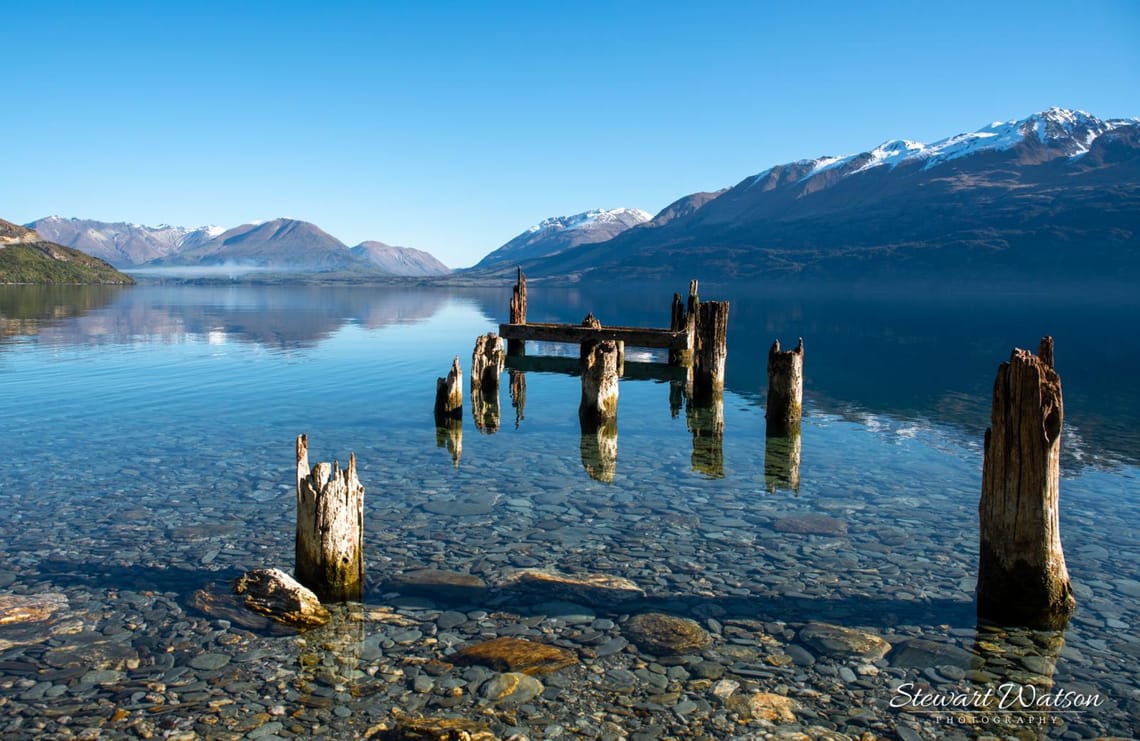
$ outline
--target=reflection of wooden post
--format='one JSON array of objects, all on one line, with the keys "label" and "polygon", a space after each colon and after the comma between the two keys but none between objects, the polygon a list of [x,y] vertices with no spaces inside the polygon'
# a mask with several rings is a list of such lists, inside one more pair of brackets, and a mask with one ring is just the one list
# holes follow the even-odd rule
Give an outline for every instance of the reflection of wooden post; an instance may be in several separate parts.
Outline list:
[{"label": "reflection of wooden post", "polygon": [[585,421],[581,422],[582,427],[580,449],[583,466],[591,478],[605,483],[612,483],[616,472],[617,444],[617,428],[616,419],[610,419],[599,425],[590,428]]},{"label": "reflection of wooden post", "polygon": [[766,440],[764,466],[766,488],[770,493],[782,488],[798,492],[800,481],[800,468],[802,445],[800,432],[796,431],[792,436],[767,435]]},{"label": "reflection of wooden post", "polygon": [[766,429],[769,436],[791,437],[799,434],[802,414],[803,362],[803,341],[801,337],[796,348],[789,351],[782,351],[778,338],[771,346],[768,357],[768,389],[766,419]]},{"label": "reflection of wooden post", "polygon": [[446,448],[450,454],[454,466],[458,469],[462,451],[462,419],[447,418],[442,420],[437,420],[436,433],[436,440],[437,448]]},{"label": "reflection of wooden post", "polygon": [[701,406],[691,402],[686,410],[687,425],[692,435],[692,448],[691,461],[692,469],[713,478],[721,478],[725,476],[724,468],[723,437],[725,424],[723,399],[717,398],[706,405]]},{"label": "reflection of wooden post", "polygon": [[985,435],[981,498],[979,506],[981,533],[977,593],[979,617],[1001,623],[1048,629],[1063,628],[1075,606],[1060,538],[1059,515],[1059,458],[1063,411],[1060,379],[1053,365],[1053,339],[1047,336],[1041,340],[1038,357],[1026,350],[1014,349],[1008,362],[1000,364],[994,386],[991,425]]},{"label": "reflection of wooden post", "polygon": [[526,398],[526,378],[524,372],[513,369],[509,371],[511,400],[516,412],[515,428],[518,429],[520,424],[524,419],[524,415]]},{"label": "reflection of wooden post", "polygon": [[297,476],[297,520],[295,554],[295,575],[298,581],[313,591],[323,600],[345,601],[361,599],[363,591],[363,487],[357,478],[355,454],[350,455],[347,470],[341,471],[338,464],[319,463],[310,470],[307,452],[307,436],[299,435],[296,442]]},{"label": "reflection of wooden post", "polygon": [[462,374],[458,356],[455,356],[447,378],[437,378],[437,388],[435,404],[435,414],[437,427],[449,419],[461,419],[463,398],[462,385]]},{"label": "reflection of wooden post", "polygon": [[[618,405],[617,349],[613,341],[603,341],[595,343],[583,343],[584,356],[581,361],[581,385],[582,389],[579,416],[583,430],[592,430],[616,418]],[[588,353],[584,350],[587,344],[593,345]]]},{"label": "reflection of wooden post", "polygon": [[[527,324],[527,297],[526,278],[520,266],[517,270],[517,281],[513,288],[510,304],[509,324]],[[514,356],[525,355],[525,340],[517,339],[508,340],[508,354]]]},{"label": "reflection of wooden post", "polygon": [[473,353],[471,371],[471,386],[473,391],[477,388],[487,391],[498,391],[501,374],[505,365],[502,340],[496,333],[488,333],[477,338]]},{"label": "reflection of wooden post", "polygon": [[721,397],[723,392],[726,360],[727,356],[727,325],[729,310],[729,303],[725,301],[700,302],[698,308],[696,349],[694,359],[694,395],[703,402]]}]

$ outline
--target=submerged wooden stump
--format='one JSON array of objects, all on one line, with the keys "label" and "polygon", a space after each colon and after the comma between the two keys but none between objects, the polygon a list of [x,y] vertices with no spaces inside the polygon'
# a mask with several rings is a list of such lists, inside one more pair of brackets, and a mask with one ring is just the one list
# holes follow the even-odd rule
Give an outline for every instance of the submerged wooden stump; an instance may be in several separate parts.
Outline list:
[{"label": "submerged wooden stump", "polygon": [[497,392],[500,384],[500,376],[504,369],[505,363],[502,338],[493,332],[481,336],[477,339],[473,352],[471,370],[471,386],[473,391],[478,388],[488,392]]},{"label": "submerged wooden stump", "polygon": [[[517,270],[517,281],[513,288],[509,314],[509,324],[527,324],[527,295],[526,278],[520,266]],[[514,356],[525,355],[525,340],[508,340],[508,354]]]},{"label": "submerged wooden stump", "polygon": [[437,448],[444,448],[449,452],[454,466],[458,469],[462,453],[462,419],[448,418],[437,422],[436,431],[436,440]]},{"label": "submerged wooden stump", "polygon": [[694,358],[694,395],[703,404],[722,395],[724,387],[725,368],[727,355],[727,325],[729,310],[729,302],[725,301],[701,302],[697,309],[696,334],[696,348]]},{"label": "submerged wooden stump", "polygon": [[462,385],[462,373],[457,355],[446,378],[437,378],[437,387],[434,412],[437,426],[443,425],[450,419],[461,419],[463,398]]},{"label": "submerged wooden stump", "polygon": [[618,443],[616,419],[610,419],[600,424],[590,426],[583,421],[580,442],[580,453],[583,466],[588,475],[593,479],[605,483],[612,483],[616,472],[616,463]]},{"label": "submerged wooden stump", "polygon": [[767,491],[773,493],[782,488],[797,492],[800,485],[800,466],[802,451],[801,433],[797,430],[794,434],[787,436],[767,435],[765,441],[764,475]]},{"label": "submerged wooden stump", "polygon": [[[581,364],[581,398],[579,410],[579,416],[583,431],[592,430],[616,418],[618,405],[617,347],[611,340],[594,343],[584,343]],[[586,353],[585,344],[593,345]]]},{"label": "submerged wooden stump", "polygon": [[800,338],[796,348],[788,351],[782,351],[778,338],[771,346],[768,357],[768,388],[766,418],[766,431],[769,436],[790,437],[799,434],[802,415],[803,369],[803,339]]},{"label": "submerged wooden stump", "polygon": [[298,581],[313,591],[324,601],[360,600],[363,590],[363,487],[357,478],[355,454],[350,454],[347,470],[342,471],[337,464],[319,463],[310,469],[308,461],[307,436],[299,435],[296,442],[297,476],[297,519],[295,557],[295,575]]},{"label": "submerged wooden stump", "polygon": [[977,592],[979,617],[1004,624],[1021,625],[1043,629],[1063,628],[1075,606],[1060,538],[1059,513],[1059,458],[1063,411],[1060,379],[1053,366],[1053,340],[1050,336],[1041,340],[1038,356],[1015,348],[1009,361],[1000,365],[994,385],[991,424],[985,435],[981,498],[979,505],[981,533]]}]

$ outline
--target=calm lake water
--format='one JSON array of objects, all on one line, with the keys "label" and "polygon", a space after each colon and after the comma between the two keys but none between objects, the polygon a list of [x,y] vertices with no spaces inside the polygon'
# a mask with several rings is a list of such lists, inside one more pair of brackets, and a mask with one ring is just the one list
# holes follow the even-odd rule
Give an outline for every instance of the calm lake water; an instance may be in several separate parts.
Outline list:
[{"label": "calm lake water", "polygon": [[[986,733],[1058,738],[1140,735],[1140,386],[1140,301],[1102,292],[1076,296],[988,291],[981,298],[846,290],[806,295],[754,286],[702,286],[702,299],[730,299],[727,388],[722,409],[694,410],[658,367],[662,354],[628,349],[629,376],[621,382],[616,460],[578,427],[579,378],[558,371],[503,375],[499,429],[477,428],[468,398],[460,441],[437,433],[432,415],[435,384],[457,354],[466,372],[476,337],[505,321],[510,289],[235,287],[46,288],[0,286],[0,394],[6,453],[0,489],[0,736],[8,737],[374,737],[403,714],[483,721],[501,738],[763,738],[798,732],[812,738],[967,738]],[[1080,608],[1063,634],[978,627],[973,600],[982,443],[995,371],[1016,345],[1033,349],[1044,334],[1053,334],[1065,398],[1061,533]],[[270,628],[204,600],[246,569],[294,565],[294,438],[308,434],[311,461],[356,458],[365,494],[365,604],[338,608],[332,625],[303,635]],[[532,285],[529,319],[578,322],[590,310],[605,324],[666,326],[673,286],[615,290]],[[519,636],[572,649],[580,661],[503,700],[494,670],[445,664],[452,650],[498,636]],[[766,350],[777,337],[788,347],[805,340],[805,415],[797,469],[786,446],[765,444]],[[656,611],[696,621],[712,642],[677,656],[654,655],[629,630],[631,615]],[[504,579],[521,568],[624,577],[645,595],[507,589]],[[940,708],[915,701],[916,688],[937,699],[1001,689],[1090,699],[1087,705]],[[441,586],[425,568],[470,575],[463,588]],[[529,354],[576,357],[577,347],[530,344]],[[792,698],[785,714],[763,708],[766,693]],[[525,382],[525,400],[513,404],[510,380]],[[710,432],[722,414],[723,436]]]}]

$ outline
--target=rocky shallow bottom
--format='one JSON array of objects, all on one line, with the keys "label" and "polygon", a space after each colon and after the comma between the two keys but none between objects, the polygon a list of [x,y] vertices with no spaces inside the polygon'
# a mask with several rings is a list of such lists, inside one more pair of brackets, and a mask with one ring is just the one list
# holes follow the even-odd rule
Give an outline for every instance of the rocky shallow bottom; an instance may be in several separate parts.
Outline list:
[{"label": "rocky shallow bottom", "polygon": [[[875,448],[877,467],[856,475],[827,457],[852,439],[846,431],[834,445],[819,437],[807,493],[768,492],[762,477],[695,478],[688,449],[641,458],[623,453],[619,488],[587,479],[578,460],[538,447],[493,474],[475,464],[454,470],[444,451],[410,445],[399,452],[399,467],[380,467],[381,454],[359,453],[365,486],[367,587],[364,604],[331,606],[332,622],[304,633],[284,628],[227,600],[230,581],[249,568],[292,566],[294,494],[271,465],[249,472],[246,455],[189,435],[162,441],[170,450],[199,450],[185,460],[139,461],[137,468],[93,458],[83,473],[68,473],[67,463],[14,461],[6,471],[13,481],[33,482],[41,469],[61,472],[34,497],[11,493],[0,526],[0,737],[8,738],[104,738],[659,739],[1080,738],[1140,736],[1139,554],[1130,523],[1140,522],[1127,476],[1093,474],[1065,484],[1063,536],[1080,608],[1065,633],[1012,631],[976,625],[972,595],[977,543],[974,461],[946,454],[946,441],[899,436]],[[1065,693],[1071,704],[1093,697],[1095,706],[1016,706],[1001,692],[1004,685],[1026,700]],[[241,480],[195,470],[200,455],[220,470],[246,470]],[[898,481],[945,481],[916,494]],[[116,481],[114,488],[90,493],[87,480]],[[947,710],[930,697],[971,701]]]}]

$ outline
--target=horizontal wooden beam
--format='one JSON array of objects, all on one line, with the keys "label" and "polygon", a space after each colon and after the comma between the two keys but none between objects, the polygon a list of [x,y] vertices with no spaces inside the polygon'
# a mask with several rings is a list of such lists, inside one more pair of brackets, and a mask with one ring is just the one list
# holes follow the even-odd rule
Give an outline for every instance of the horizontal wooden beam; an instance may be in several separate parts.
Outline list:
[{"label": "horizontal wooden beam", "polygon": [[[526,372],[555,373],[576,376],[580,375],[580,362],[578,358],[549,356],[511,356],[506,359],[506,367],[511,370]],[[627,380],[654,380],[658,381],[685,380],[687,371],[684,367],[666,365],[668,364],[625,360],[621,377]]]},{"label": "horizontal wooden beam", "polygon": [[509,340],[527,340],[581,344],[588,341],[603,341],[607,340],[622,341],[629,347],[685,349],[687,345],[686,330],[657,329],[651,328],[606,326],[599,328],[584,327],[575,325],[540,323],[528,323],[526,324],[499,324],[499,335]]}]

